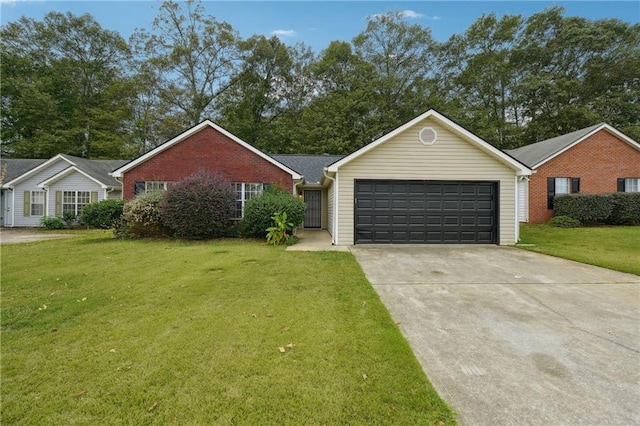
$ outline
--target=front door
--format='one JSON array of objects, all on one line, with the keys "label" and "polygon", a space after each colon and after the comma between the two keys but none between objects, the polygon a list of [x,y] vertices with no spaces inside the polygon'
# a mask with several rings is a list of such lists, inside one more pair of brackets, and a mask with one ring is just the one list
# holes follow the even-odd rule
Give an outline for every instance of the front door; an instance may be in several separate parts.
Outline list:
[{"label": "front door", "polygon": [[304,224],[304,228],[321,228],[322,206],[322,190],[304,190],[304,200],[306,204],[306,211]]}]

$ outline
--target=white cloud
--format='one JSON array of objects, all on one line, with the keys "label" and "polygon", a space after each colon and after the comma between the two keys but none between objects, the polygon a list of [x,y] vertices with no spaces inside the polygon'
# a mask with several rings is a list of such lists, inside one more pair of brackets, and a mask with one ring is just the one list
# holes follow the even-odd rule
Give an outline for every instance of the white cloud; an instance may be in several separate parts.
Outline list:
[{"label": "white cloud", "polygon": [[[438,16],[430,16],[422,14],[412,10],[407,9],[402,11],[392,12],[390,13],[394,13],[400,18],[415,19],[424,18],[428,20],[439,20],[442,18]],[[374,18],[378,19],[386,15],[381,13],[377,13],[370,16]]]},{"label": "white cloud", "polygon": [[17,0],[0,0],[0,4],[11,6],[15,6],[17,2]]},{"label": "white cloud", "polygon": [[425,15],[416,12],[412,10],[405,10],[398,12],[398,16],[404,18],[411,18],[413,19],[422,17]]},{"label": "white cloud", "polygon": [[292,30],[287,30],[279,29],[271,32],[271,35],[286,37],[294,37],[297,35],[296,31]]}]

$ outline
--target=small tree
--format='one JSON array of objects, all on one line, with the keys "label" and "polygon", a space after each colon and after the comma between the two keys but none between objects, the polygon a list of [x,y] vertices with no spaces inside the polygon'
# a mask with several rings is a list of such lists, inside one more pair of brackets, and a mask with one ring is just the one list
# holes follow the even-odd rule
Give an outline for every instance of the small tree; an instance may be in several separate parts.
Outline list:
[{"label": "small tree", "polygon": [[263,194],[259,196],[254,197],[247,201],[244,212],[244,235],[248,237],[259,238],[265,238],[267,234],[267,229],[276,225],[272,217],[277,213],[286,214],[289,223],[291,221],[293,227],[298,226],[304,221],[306,207],[305,203],[290,193],[284,190],[272,187]]},{"label": "small tree", "polygon": [[229,221],[233,216],[235,208],[235,195],[229,182],[217,175],[202,171],[194,174],[172,186],[167,190],[159,206],[163,224],[177,237],[191,239],[203,239],[223,236]]}]

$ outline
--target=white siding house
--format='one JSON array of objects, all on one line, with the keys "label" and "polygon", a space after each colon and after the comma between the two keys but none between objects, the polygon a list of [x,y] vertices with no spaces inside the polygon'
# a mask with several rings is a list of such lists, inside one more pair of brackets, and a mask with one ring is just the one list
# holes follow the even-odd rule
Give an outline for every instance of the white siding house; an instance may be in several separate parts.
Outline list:
[{"label": "white siding house", "polygon": [[[126,162],[121,160],[89,160],[61,154],[25,170],[13,166],[16,172],[5,177],[6,183],[2,183],[2,198],[3,226],[12,227],[39,227],[43,216],[61,216],[65,212],[71,212],[76,215],[80,214],[83,206],[91,202],[95,202],[110,198],[121,198],[121,186],[118,181],[109,176],[108,172]],[[16,166],[11,162],[32,161],[36,162],[39,160],[19,160],[3,159],[3,165]],[[12,167],[5,167],[9,171]]]}]

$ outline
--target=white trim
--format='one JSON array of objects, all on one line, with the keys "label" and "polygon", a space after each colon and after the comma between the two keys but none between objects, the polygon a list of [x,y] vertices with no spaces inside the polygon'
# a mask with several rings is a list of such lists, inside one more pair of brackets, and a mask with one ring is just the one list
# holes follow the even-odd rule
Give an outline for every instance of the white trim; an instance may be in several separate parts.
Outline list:
[{"label": "white trim", "polygon": [[517,244],[519,241],[519,228],[520,224],[519,217],[519,183],[520,177],[516,176],[514,177],[515,181],[515,201],[516,199],[515,206],[515,243]]},{"label": "white trim", "polygon": [[41,182],[37,186],[42,188],[46,188],[52,183],[68,175],[73,171],[77,172],[89,179],[100,185],[103,190],[109,187],[95,178],[89,175],[77,167],[78,166],[73,165],[63,170]]},{"label": "white trim", "polygon": [[609,125],[605,123],[604,123],[593,130],[570,144],[562,149],[546,158],[533,166],[532,165],[532,169],[536,169],[545,163],[560,155],[573,147],[579,143],[592,136],[601,130],[605,130],[617,137],[628,144],[632,147],[640,151],[640,144],[626,135]]},{"label": "white trim", "polygon": [[401,133],[425,119],[432,117],[444,125],[449,127],[466,138],[470,140],[484,150],[515,170],[517,175],[531,175],[533,170],[490,144],[447,118],[436,111],[431,109],[387,134],[354,152],[340,160],[328,166],[328,172],[337,172],[340,167],[351,161],[372,149]]},{"label": "white trim", "polygon": [[301,175],[277,161],[271,157],[232,134],[209,120],[206,120],[201,123],[187,130],[179,135],[117,169],[109,174],[115,178],[122,178],[124,173],[189,137],[202,130],[208,126],[221,133],[252,152],[291,175],[293,179],[302,179]]},{"label": "white trim", "polygon": [[15,178],[13,180],[2,185],[3,188],[8,188],[12,187],[17,183],[25,179],[43,169],[49,166],[56,161],[61,159],[67,162],[72,166],[75,166],[75,163],[74,163],[62,154],[59,154],[55,156]]}]

